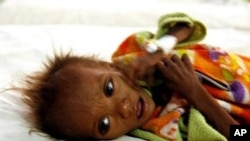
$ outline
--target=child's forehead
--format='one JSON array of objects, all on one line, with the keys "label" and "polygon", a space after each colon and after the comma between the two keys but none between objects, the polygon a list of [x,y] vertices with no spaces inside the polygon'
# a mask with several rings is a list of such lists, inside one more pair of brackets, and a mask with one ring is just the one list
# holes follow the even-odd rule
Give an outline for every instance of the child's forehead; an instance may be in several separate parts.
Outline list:
[{"label": "child's forehead", "polygon": [[56,84],[57,82],[58,95],[63,95],[69,98],[70,99],[74,99],[74,97],[77,101],[80,97],[84,99],[87,99],[89,101],[83,101],[88,103],[92,101],[97,99],[93,96],[99,95],[104,92],[103,91],[104,87],[107,77],[110,78],[110,77],[117,78],[118,75],[120,77],[121,73],[115,69],[111,67],[104,67],[100,66],[90,67],[83,65],[79,63],[75,63],[67,66],[58,72],[57,76]]},{"label": "child's forehead", "polygon": [[86,73],[92,73],[87,70],[89,70],[93,71],[97,70],[102,71],[110,71],[115,69],[112,67],[107,63],[99,63],[95,62],[86,64],[87,63],[79,62],[74,62],[70,64],[69,64],[61,69],[61,70],[68,71],[68,73],[74,73],[81,72],[78,70],[86,70],[85,74]]},{"label": "child's forehead", "polygon": [[85,100],[88,96],[93,98],[88,98],[89,101],[94,98],[94,96],[98,93],[104,92],[103,91],[103,83],[105,82],[104,77],[107,74],[111,74],[113,70],[109,70],[98,67],[86,67],[80,66],[72,65],[60,71],[57,76],[57,84],[58,94],[61,95],[66,95],[66,97],[70,97],[70,99],[77,98],[79,98],[79,96],[84,97]]},{"label": "child's forehead", "polygon": [[[89,116],[91,111],[91,110],[94,106],[93,103],[98,100],[97,93],[101,93],[101,87],[100,87],[98,82],[100,82],[99,80],[94,77],[91,77],[91,75],[87,74],[83,76],[82,75],[78,75],[72,74],[75,76],[67,76],[66,80],[60,81],[58,87],[56,99],[56,104],[60,107],[62,107],[59,109],[64,109],[66,113],[72,113],[72,111],[76,112],[77,113],[79,112],[84,113],[88,113]],[[94,71],[90,71],[88,72],[92,72]]]}]

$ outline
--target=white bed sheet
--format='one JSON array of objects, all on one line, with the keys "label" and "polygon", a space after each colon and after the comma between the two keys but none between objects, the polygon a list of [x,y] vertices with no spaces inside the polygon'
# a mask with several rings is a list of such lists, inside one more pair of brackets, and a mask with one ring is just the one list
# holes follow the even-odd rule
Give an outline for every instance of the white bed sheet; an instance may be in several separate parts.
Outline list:
[{"label": "white bed sheet", "polygon": [[[181,3],[178,1],[169,3],[169,1],[157,0],[154,3],[152,0],[144,1],[144,5],[138,6],[141,1],[127,0],[129,1],[119,3],[112,0],[108,0],[108,2],[114,2],[115,7],[111,8],[106,6],[102,9],[95,4],[97,0],[91,1],[85,0],[81,1],[75,0],[76,3],[70,3],[65,0],[60,1],[56,0],[51,0],[49,6],[46,0],[42,1],[34,0],[5,0],[0,7],[0,89],[4,89],[22,78],[26,74],[34,71],[42,67],[41,62],[45,60],[46,56],[51,55],[54,49],[62,49],[65,51],[72,49],[74,53],[79,54],[87,54],[85,55],[97,54],[105,60],[109,60],[112,53],[121,42],[129,35],[135,32],[143,30],[148,30],[154,32],[156,29],[156,21],[158,17],[166,12],[172,12],[176,9],[181,10],[190,14],[194,17],[204,21],[208,28],[208,34],[203,42],[221,47],[227,50],[244,55],[250,56],[250,15],[249,4],[241,3],[231,0],[226,3],[223,1],[212,3],[203,0],[194,0],[194,3],[187,2]],[[0,141],[48,141],[49,139],[38,134],[34,133],[29,134],[28,123],[24,121],[24,116],[28,109],[20,100],[20,95],[17,93],[13,93],[6,91],[0,92]],[[136,141],[139,139],[124,136],[116,141]],[[125,3],[127,7],[133,3],[138,5],[127,8],[122,7]],[[72,14],[64,14],[68,12]],[[19,7],[19,11],[16,7]]]}]

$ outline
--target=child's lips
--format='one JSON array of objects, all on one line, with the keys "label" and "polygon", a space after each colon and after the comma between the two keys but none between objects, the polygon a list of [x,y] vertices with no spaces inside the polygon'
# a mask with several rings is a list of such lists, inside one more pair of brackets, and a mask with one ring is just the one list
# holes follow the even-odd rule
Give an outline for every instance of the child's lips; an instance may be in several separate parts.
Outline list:
[{"label": "child's lips", "polygon": [[147,105],[144,100],[144,99],[140,97],[137,103],[136,112],[137,119],[140,119],[143,115],[145,112],[147,108],[146,109],[147,106],[145,105]]}]

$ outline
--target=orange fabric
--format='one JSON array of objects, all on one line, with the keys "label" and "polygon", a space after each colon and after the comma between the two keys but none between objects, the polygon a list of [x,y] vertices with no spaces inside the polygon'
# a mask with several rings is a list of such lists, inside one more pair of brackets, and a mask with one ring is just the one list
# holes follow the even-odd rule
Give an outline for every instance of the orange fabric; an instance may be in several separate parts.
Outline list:
[{"label": "orange fabric", "polygon": [[[214,84],[204,84],[204,86],[213,97],[217,100],[220,105],[224,108],[237,119],[240,123],[245,124],[250,124],[250,58],[226,52],[218,48],[213,47],[202,44],[195,44],[190,46],[179,48],[174,49],[170,52],[166,53],[166,55],[176,54],[180,56],[185,53],[189,56],[194,66],[195,70],[199,72],[218,83],[227,86],[228,90],[224,90],[218,87]],[[182,109],[185,104],[180,104],[176,101],[170,101],[165,108],[172,104],[176,104],[176,108],[164,115],[153,118],[143,127],[145,130],[149,130],[153,132],[162,137],[163,136],[171,140],[175,140],[174,136],[175,132],[170,129],[178,130],[178,125],[171,122],[179,119],[182,113],[178,111]],[[124,62],[129,63],[135,59],[146,53],[145,49],[138,43],[137,34],[133,34],[126,39],[117,49],[112,56],[112,59],[114,62],[123,64]],[[168,129],[165,133],[161,133],[163,127]],[[132,59],[125,59],[127,58],[134,58]],[[164,109],[162,107],[162,112]],[[172,126],[172,128],[167,126]]]}]

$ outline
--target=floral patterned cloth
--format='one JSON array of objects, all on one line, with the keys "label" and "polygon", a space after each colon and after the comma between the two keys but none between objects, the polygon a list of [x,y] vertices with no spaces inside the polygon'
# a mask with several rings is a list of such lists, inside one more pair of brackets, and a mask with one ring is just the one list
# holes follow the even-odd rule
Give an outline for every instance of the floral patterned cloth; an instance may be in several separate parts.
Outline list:
[{"label": "floral patterned cloth", "polygon": [[[195,70],[203,85],[207,90],[223,108],[231,114],[240,124],[250,124],[250,58],[224,51],[217,47],[207,46],[209,45],[194,43],[200,40],[199,36],[196,36],[194,41],[189,42],[189,41],[184,42],[181,46],[177,44],[174,48],[171,49],[161,44],[160,48],[164,49],[167,56],[171,56],[172,54],[176,54],[181,57],[184,53],[188,55],[195,69]],[[177,140],[180,133],[180,121],[183,114],[187,111],[188,103],[185,99],[181,98],[178,94],[174,94],[171,99],[166,105],[165,107],[157,106],[151,119],[141,128],[155,134],[162,138],[172,140]],[[158,36],[156,39],[154,34],[149,32],[142,32],[134,33],[124,40],[112,56],[112,62],[122,64],[127,68],[131,62],[148,53],[148,47],[152,47],[154,44],[159,47],[159,44],[156,44],[164,35],[161,28],[167,28],[163,25],[158,29]],[[202,39],[204,36],[205,28],[195,28],[200,30],[196,31],[197,35],[202,35]],[[164,17],[170,21],[168,16],[164,16],[159,20],[164,22]],[[191,133],[191,131],[186,131],[188,137]],[[174,22],[178,22],[176,19]],[[211,132],[217,132],[216,130]],[[162,29],[166,31],[168,30]]]},{"label": "floral patterned cloth", "polygon": [[[189,56],[191,60],[196,71],[204,82],[203,84],[210,94],[214,96],[215,100],[241,123],[244,124],[250,124],[250,58],[226,52],[217,47],[213,47],[203,44],[195,44],[184,47],[173,49],[165,55],[178,54],[176,55],[180,56],[185,53]],[[172,98],[168,104],[166,104],[166,107],[157,107],[155,111],[154,115],[150,121],[143,126],[143,129],[151,131],[160,136],[168,139],[175,140],[177,135],[178,127],[178,121],[181,116],[186,110],[184,107],[187,105],[187,102],[176,94]],[[135,59],[140,56],[147,53],[143,48],[136,43],[138,40],[135,38],[139,36],[133,34],[125,40],[126,43],[121,45],[118,49],[114,54],[112,58],[114,62],[120,61],[120,63],[127,64]],[[117,52],[122,52],[126,50],[123,55]]]}]

